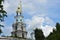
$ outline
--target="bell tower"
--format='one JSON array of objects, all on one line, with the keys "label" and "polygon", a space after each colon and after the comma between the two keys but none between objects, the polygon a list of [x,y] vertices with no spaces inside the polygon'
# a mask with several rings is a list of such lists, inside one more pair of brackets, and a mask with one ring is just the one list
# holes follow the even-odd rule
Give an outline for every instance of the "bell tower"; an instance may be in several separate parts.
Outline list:
[{"label": "bell tower", "polygon": [[15,15],[16,22],[23,22],[23,18],[24,18],[22,15],[22,7],[21,2],[20,0],[20,5],[19,3],[16,13],[16,17]]},{"label": "bell tower", "polygon": [[23,39],[26,39],[27,37],[26,25],[23,20],[24,16],[23,18],[22,11],[22,7],[21,2],[20,0],[20,4],[19,4],[16,12],[16,16],[14,17],[16,21],[15,22],[14,24],[13,22],[12,29],[13,27],[12,36],[16,37],[19,37]]}]

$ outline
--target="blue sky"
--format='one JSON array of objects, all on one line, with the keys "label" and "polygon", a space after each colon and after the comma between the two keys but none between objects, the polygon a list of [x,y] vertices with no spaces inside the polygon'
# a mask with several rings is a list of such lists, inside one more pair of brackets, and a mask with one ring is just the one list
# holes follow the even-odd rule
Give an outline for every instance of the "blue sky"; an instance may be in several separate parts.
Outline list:
[{"label": "blue sky", "polygon": [[[58,21],[60,24],[60,0],[32,0],[34,1],[30,0],[21,0],[22,2],[22,13],[24,16],[24,20],[27,25],[26,29],[27,29],[29,37],[30,37],[30,33],[34,30],[32,29],[38,28],[43,30],[45,36],[49,35],[50,32],[52,32],[52,29],[55,29],[55,25]],[[15,21],[14,16],[16,15],[16,11],[20,0],[5,0],[4,5],[3,3],[4,7],[4,10],[6,10],[8,14],[8,16],[9,17],[5,18],[5,22],[1,24],[4,24],[5,26],[6,27],[2,28],[3,30],[3,34],[7,36],[8,35],[12,35],[10,33],[12,30],[12,25]],[[28,24],[28,22],[29,22],[29,23]]]}]

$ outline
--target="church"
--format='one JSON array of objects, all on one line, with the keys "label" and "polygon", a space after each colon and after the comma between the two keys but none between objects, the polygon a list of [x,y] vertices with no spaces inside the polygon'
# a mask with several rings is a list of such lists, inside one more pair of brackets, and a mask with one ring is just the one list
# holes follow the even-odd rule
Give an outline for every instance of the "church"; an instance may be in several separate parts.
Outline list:
[{"label": "church", "polygon": [[12,25],[13,32],[12,30],[11,35],[12,36],[4,37],[0,37],[0,40],[30,40],[32,39],[27,39],[27,33],[26,28],[26,24],[25,24],[23,19],[24,17],[22,14],[22,7],[21,2],[20,0],[20,4],[19,4],[16,12],[16,16],[14,17],[15,19],[15,21]]},{"label": "church", "polygon": [[14,37],[18,37],[22,39],[23,38],[24,39],[28,38],[27,37],[26,25],[23,20],[24,16],[22,16],[22,12],[21,5],[21,1],[20,4],[19,4],[16,12],[16,16],[14,17],[16,20],[14,24],[13,22],[12,29],[13,27],[12,36]]}]

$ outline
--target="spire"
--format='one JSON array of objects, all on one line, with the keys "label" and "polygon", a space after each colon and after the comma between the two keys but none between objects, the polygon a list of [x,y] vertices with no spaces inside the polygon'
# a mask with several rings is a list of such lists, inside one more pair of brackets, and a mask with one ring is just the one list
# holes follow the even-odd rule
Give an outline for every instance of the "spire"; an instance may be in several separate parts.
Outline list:
[{"label": "spire", "polygon": [[16,14],[18,15],[15,16],[16,20],[16,22],[20,21],[21,23],[23,20],[22,11],[22,7],[21,0],[20,1],[20,2],[17,9]]},{"label": "spire", "polygon": [[19,4],[16,12],[19,14],[21,14],[22,10],[21,0],[20,1],[20,3]]}]

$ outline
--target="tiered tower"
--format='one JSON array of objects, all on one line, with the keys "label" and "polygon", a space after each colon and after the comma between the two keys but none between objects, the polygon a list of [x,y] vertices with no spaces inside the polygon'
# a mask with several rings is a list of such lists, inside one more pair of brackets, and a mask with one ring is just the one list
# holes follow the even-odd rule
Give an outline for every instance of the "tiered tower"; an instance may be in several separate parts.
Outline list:
[{"label": "tiered tower", "polygon": [[21,0],[20,3],[18,6],[18,8],[16,12],[16,17],[15,15],[16,22],[11,26],[13,27],[12,36],[17,37],[23,38],[23,39],[27,38],[26,25],[23,20],[24,17],[22,15],[22,9]]}]

